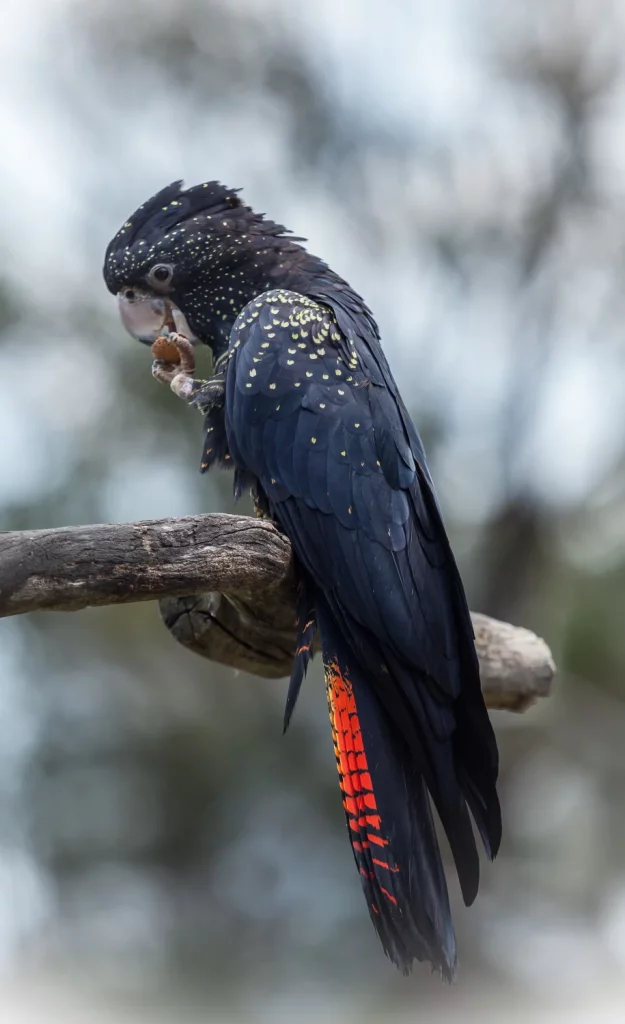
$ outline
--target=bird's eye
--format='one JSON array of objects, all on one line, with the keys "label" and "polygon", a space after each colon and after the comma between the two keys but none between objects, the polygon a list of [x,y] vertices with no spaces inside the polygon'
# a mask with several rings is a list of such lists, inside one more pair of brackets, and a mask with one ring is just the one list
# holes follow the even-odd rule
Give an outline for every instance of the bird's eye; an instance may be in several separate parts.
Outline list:
[{"label": "bird's eye", "polygon": [[164,264],[158,264],[151,269],[148,277],[153,283],[157,283],[162,286],[169,283],[173,275],[173,269],[170,265]]},{"label": "bird's eye", "polygon": [[123,296],[127,301],[132,302],[136,299],[136,293],[132,288],[128,288],[123,290]]}]

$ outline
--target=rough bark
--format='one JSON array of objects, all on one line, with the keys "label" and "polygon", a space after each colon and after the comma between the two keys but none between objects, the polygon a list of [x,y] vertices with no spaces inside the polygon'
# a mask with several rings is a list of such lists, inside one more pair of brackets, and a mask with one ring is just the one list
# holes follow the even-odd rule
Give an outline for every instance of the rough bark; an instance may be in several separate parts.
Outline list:
[{"label": "rough bark", "polygon": [[[0,617],[44,610],[70,611],[93,606],[159,599],[163,620],[174,637],[183,645],[205,657],[264,677],[277,678],[289,674],[295,644],[294,621],[294,585],[290,544],[268,521],[238,516],[217,514],[125,524],[84,526],[50,530],[0,533]],[[556,670],[548,646],[530,631],[474,613],[473,618],[483,687],[488,707],[520,711],[548,694]]]},{"label": "rough bark", "polygon": [[264,589],[281,581],[290,571],[290,544],[268,522],[247,517],[215,514],[126,524],[103,524],[47,530],[0,533],[0,617],[41,610],[71,611],[93,606],[150,600],[211,589],[239,593]]}]

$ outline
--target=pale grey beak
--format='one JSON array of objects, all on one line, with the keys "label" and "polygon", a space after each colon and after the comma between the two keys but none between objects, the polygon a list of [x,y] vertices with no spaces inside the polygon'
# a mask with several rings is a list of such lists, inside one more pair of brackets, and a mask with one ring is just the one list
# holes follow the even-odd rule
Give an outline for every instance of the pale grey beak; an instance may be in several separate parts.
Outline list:
[{"label": "pale grey beak", "polygon": [[192,332],[182,312],[167,297],[159,297],[137,288],[124,287],[117,294],[118,307],[121,320],[125,328],[135,339],[150,345],[160,336],[173,331],[184,335],[193,345],[199,341]]}]

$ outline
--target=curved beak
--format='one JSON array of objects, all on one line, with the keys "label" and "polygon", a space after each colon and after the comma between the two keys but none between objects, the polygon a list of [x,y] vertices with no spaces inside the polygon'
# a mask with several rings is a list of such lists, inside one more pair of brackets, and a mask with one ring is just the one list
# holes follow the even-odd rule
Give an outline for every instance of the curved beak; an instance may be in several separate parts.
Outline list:
[{"label": "curved beak", "polygon": [[131,336],[143,343],[150,345],[159,337],[170,332],[182,333],[191,343],[195,344],[199,341],[191,331],[184,315],[168,298],[156,296],[138,289],[124,288],[117,295],[118,307],[122,323]]}]

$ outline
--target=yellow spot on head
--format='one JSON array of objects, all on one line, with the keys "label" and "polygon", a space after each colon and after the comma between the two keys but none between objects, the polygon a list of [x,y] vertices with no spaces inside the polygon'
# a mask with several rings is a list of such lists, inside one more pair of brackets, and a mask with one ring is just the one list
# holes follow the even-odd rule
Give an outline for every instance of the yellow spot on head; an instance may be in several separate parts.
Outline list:
[{"label": "yellow spot on head", "polygon": [[271,383],[270,382],[269,387],[271,390],[275,390],[277,386],[275,383]]}]

